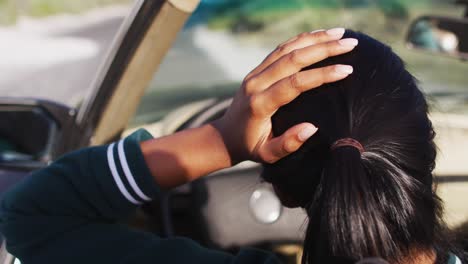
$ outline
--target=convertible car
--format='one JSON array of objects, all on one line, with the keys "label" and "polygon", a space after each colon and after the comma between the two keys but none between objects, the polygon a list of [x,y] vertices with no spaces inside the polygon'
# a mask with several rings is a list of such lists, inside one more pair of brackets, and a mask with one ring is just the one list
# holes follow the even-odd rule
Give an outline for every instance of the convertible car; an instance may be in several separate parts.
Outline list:
[{"label": "convertible car", "polygon": [[[45,166],[62,154],[83,147],[107,143],[118,139],[141,127],[145,128],[157,137],[198,126],[222,116],[230,103],[231,92],[214,93],[181,103],[162,117],[145,122],[131,122],[142,102],[152,102],[144,96],[156,71],[189,17],[199,4],[199,0],[141,0],[135,2],[132,12],[125,19],[94,81],[89,93],[77,108],[39,99],[0,98],[0,194],[35,170]],[[269,185],[261,182],[259,176],[261,167],[253,162],[244,162],[232,168],[215,173],[195,182],[163,194],[156,203],[145,204],[134,218],[127,224],[166,236],[188,236],[208,247],[234,251],[243,246],[253,246],[275,251],[288,263],[299,263],[301,258],[301,243],[305,214],[299,209],[290,209],[283,207]],[[448,93],[442,89],[427,96],[440,98],[449,105],[454,99],[458,105],[465,105],[465,112],[432,111],[431,117],[437,132],[437,143],[440,153],[435,173],[438,192],[444,201],[446,209],[446,220],[452,228],[459,229],[459,239],[467,241],[468,200],[468,107],[468,80],[465,76],[465,90]],[[434,56],[448,56],[465,64],[468,57],[468,12],[464,18],[441,16],[423,16],[413,22],[407,32],[407,51],[413,53],[428,53]],[[7,241],[3,241],[0,251],[0,264],[20,263],[4,249]],[[460,1],[464,5],[468,6],[468,2]]]}]

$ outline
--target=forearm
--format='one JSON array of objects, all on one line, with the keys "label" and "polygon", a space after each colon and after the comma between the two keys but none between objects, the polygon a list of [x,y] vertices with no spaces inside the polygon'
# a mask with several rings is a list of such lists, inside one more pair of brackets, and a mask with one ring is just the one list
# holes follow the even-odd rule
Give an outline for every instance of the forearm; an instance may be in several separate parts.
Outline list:
[{"label": "forearm", "polygon": [[201,127],[183,131],[164,137],[147,141],[141,143],[141,149],[147,164],[155,180],[160,187],[164,189],[169,189],[194,180],[215,171],[232,166],[231,160],[220,133],[213,125],[209,124]]}]

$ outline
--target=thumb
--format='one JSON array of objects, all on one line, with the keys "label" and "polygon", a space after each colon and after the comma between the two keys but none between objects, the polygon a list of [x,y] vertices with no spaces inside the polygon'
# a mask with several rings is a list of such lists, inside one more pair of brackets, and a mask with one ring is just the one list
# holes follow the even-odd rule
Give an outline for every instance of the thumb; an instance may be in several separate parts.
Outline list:
[{"label": "thumb", "polygon": [[313,135],[318,131],[318,128],[313,125],[309,123],[302,123],[292,127],[286,131],[283,135],[273,138],[266,142],[260,150],[259,155],[262,161],[269,163],[273,163],[290,154],[296,151]]}]

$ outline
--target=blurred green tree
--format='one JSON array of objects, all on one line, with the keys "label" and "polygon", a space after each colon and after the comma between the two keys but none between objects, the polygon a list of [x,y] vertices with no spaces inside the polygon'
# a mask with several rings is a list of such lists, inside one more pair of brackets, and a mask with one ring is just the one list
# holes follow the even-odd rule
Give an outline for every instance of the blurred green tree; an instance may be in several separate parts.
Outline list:
[{"label": "blurred green tree", "polygon": [[17,5],[16,1],[12,0],[0,0],[0,24],[10,24],[15,22],[18,15]]},{"label": "blurred green tree", "polygon": [[399,0],[377,0],[377,4],[379,8],[387,18],[395,19],[406,20],[409,18],[409,13],[406,5],[404,4]]}]

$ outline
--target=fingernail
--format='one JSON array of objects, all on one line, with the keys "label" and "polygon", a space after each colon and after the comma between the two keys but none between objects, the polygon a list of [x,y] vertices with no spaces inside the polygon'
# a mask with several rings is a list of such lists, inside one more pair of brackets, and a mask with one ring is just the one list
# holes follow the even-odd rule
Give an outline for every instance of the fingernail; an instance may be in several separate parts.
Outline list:
[{"label": "fingernail", "polygon": [[310,32],[311,34],[319,32],[324,31],[324,29],[318,29],[320,30],[315,30]]},{"label": "fingernail", "polygon": [[349,65],[336,65],[335,70],[337,73],[342,74],[348,74],[348,75],[352,73],[353,71],[353,67]]},{"label": "fingernail", "polygon": [[331,36],[336,37],[342,37],[344,34],[345,33],[345,29],[343,28],[334,28],[327,30],[326,33]]},{"label": "fingernail", "polygon": [[302,130],[298,135],[299,140],[303,142],[304,142],[308,139],[314,134],[317,132],[318,128],[312,125],[310,125]]},{"label": "fingernail", "polygon": [[353,38],[345,38],[347,39],[342,39],[338,41],[340,45],[348,47],[354,47],[358,45],[358,40]]}]

